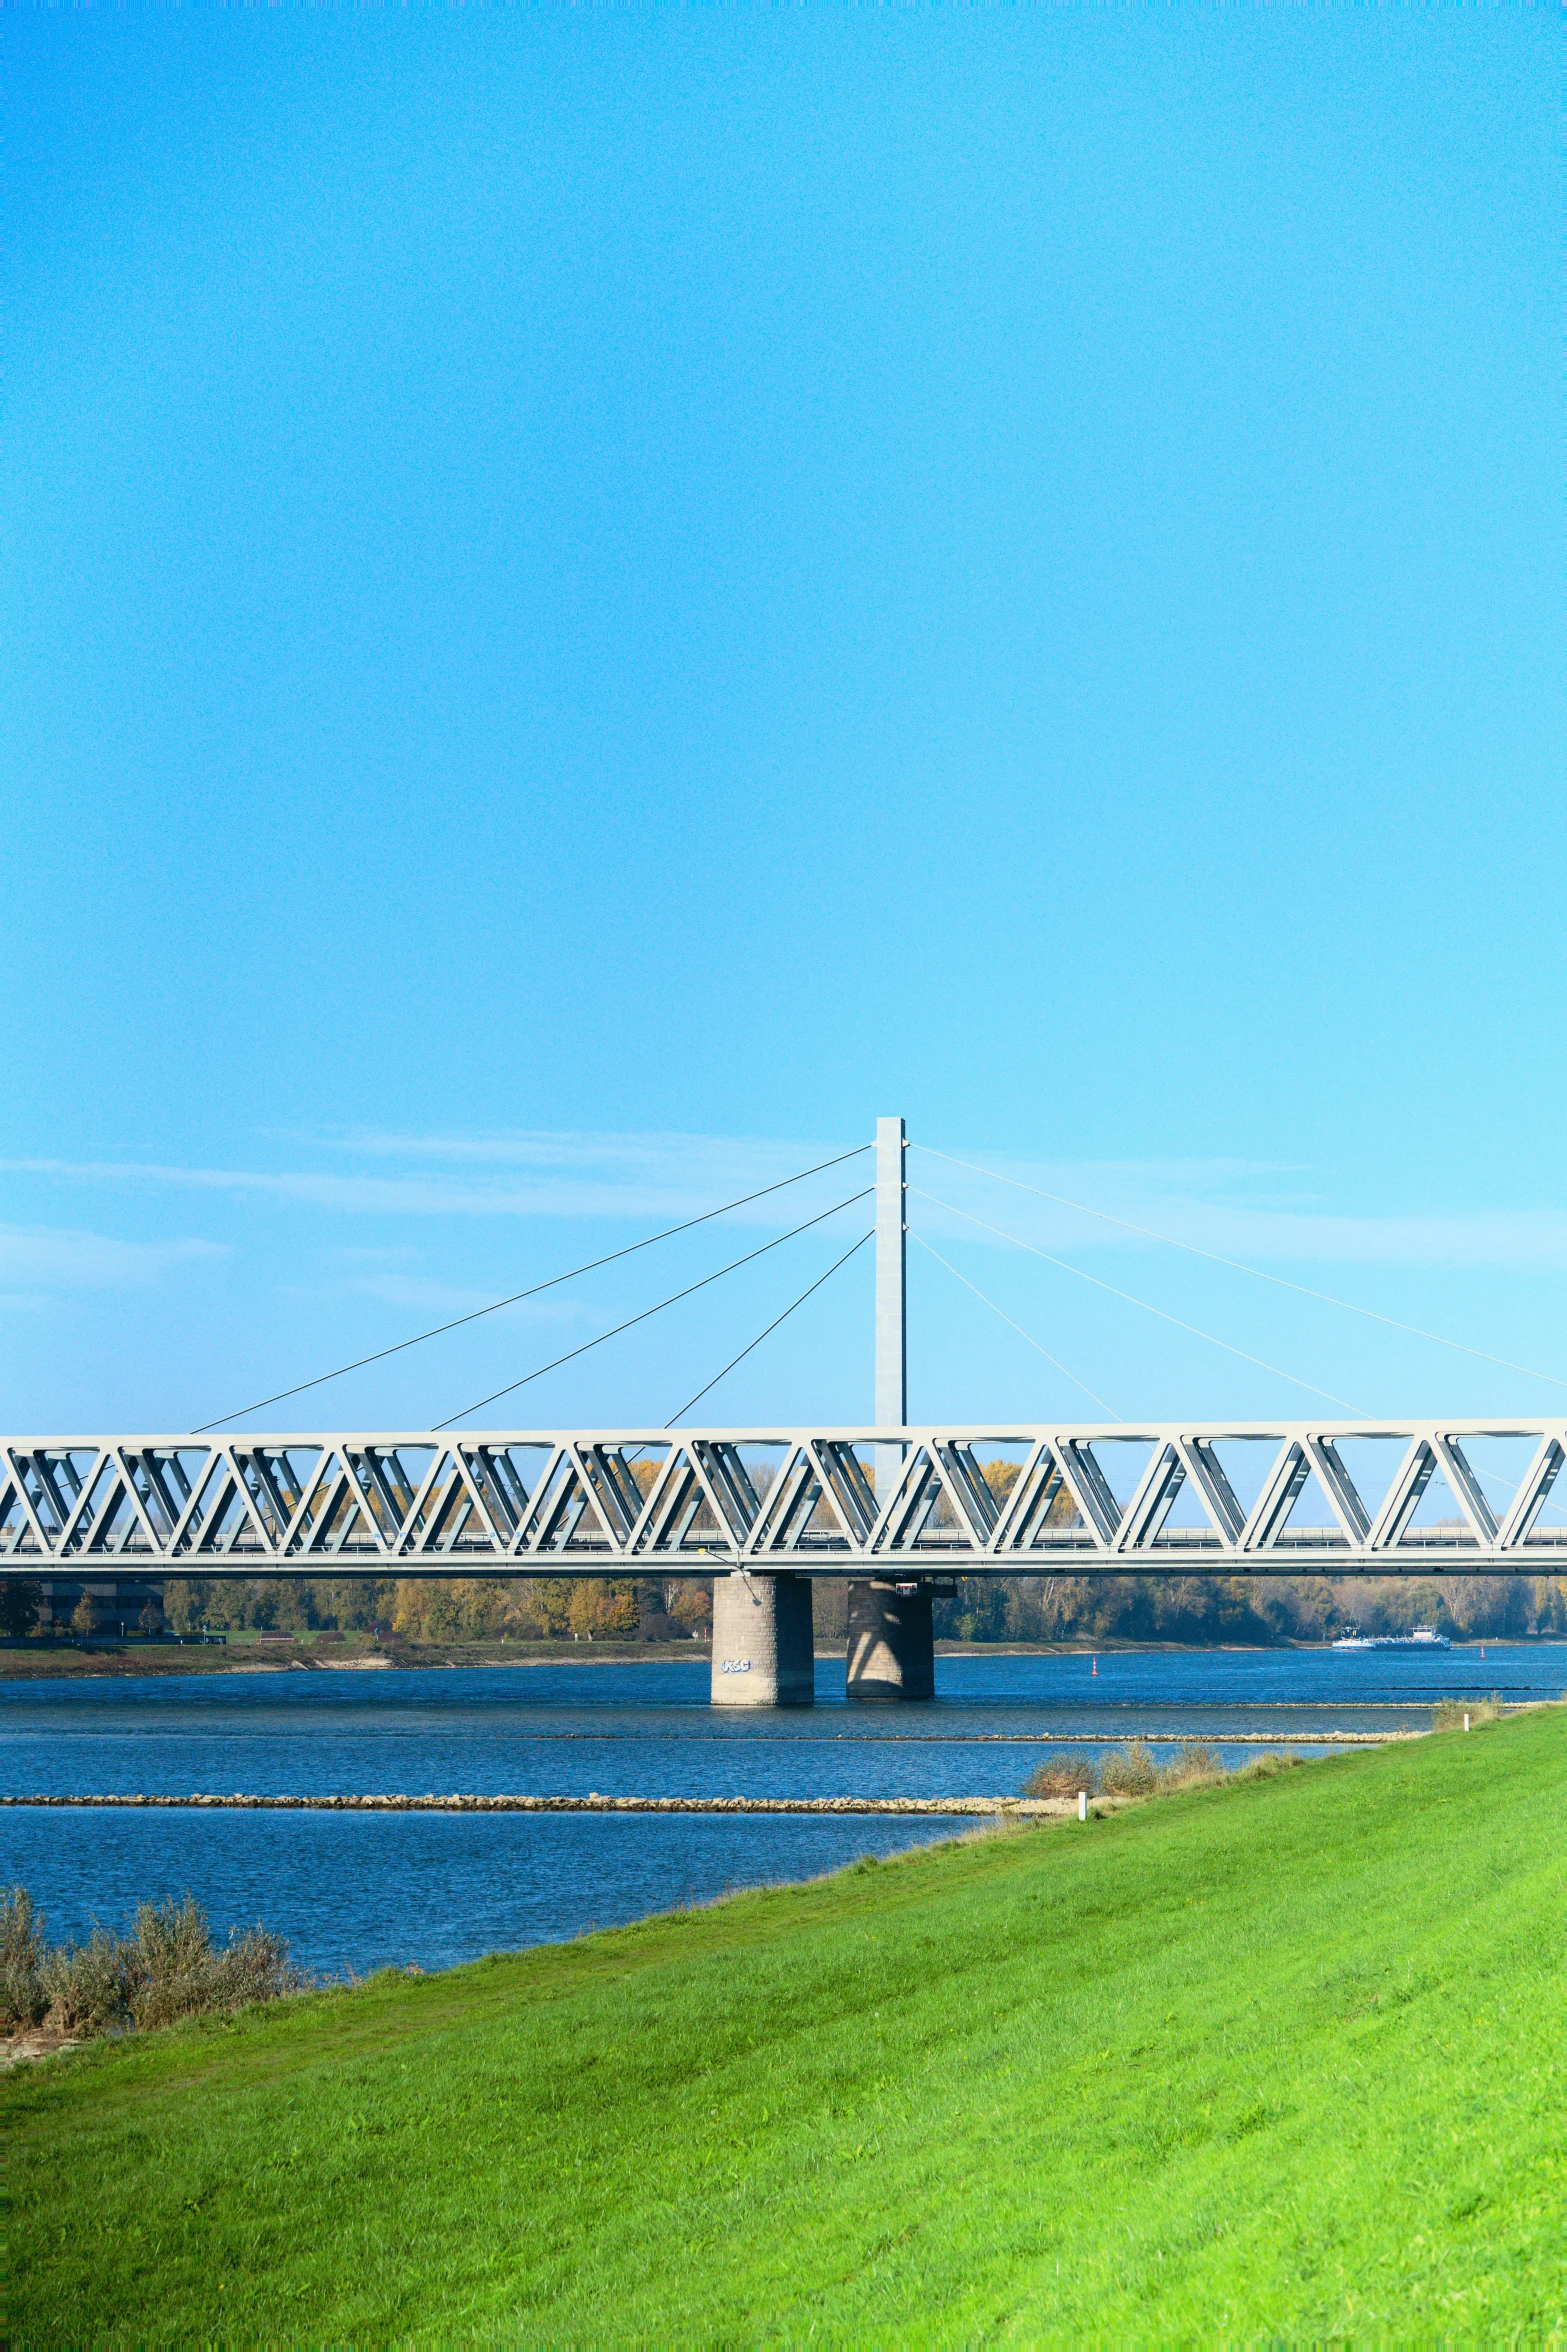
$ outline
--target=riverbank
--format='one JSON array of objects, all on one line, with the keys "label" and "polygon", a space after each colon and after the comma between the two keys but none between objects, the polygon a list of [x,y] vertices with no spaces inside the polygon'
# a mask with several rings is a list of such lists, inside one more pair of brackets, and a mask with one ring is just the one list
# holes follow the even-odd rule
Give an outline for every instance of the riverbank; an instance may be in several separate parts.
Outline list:
[{"label": "riverbank", "polygon": [[233,1633],[221,1643],[98,1642],[82,1647],[25,1643],[0,1647],[0,1682],[143,1675],[201,1675],[295,1670],[322,1671],[570,1664],[668,1663],[710,1660],[710,1645],[686,1640],[661,1643],[552,1641],[475,1643],[412,1643],[390,1638],[377,1642],[366,1635],[264,1639],[254,1633]]},{"label": "riverbank", "polygon": [[[0,1683],[101,1677],[203,1675],[244,1672],[542,1666],[711,1663],[711,1644],[705,1641],[623,1642],[559,1639],[530,1642],[412,1643],[390,1638],[378,1643],[367,1636],[306,1636],[286,1641],[235,1633],[222,1644],[96,1643],[89,1647],[24,1643],[0,1646]],[[1299,1643],[1262,1645],[1135,1642],[1021,1644],[941,1640],[934,1645],[937,1657],[994,1660],[1025,1657],[1256,1655],[1319,1651],[1330,1645]],[[1567,1649],[1567,1644],[1545,1636],[1515,1642],[1455,1643],[1448,1654],[1459,1658],[1496,1652],[1502,1647]],[[843,1644],[817,1646],[817,1660],[842,1662]]]},{"label": "riverbank", "polygon": [[[1089,1820],[997,1833],[426,1978],[388,1970],[365,1986],[45,2061],[0,2086],[14,2205],[8,2332],[20,2338],[386,2340],[407,2335],[555,2340],[824,2338],[1551,2336],[1567,2304],[1559,2224],[1563,1712],[1551,1708]],[[58,2216],[91,2208],[91,2229],[58,2229]]]}]

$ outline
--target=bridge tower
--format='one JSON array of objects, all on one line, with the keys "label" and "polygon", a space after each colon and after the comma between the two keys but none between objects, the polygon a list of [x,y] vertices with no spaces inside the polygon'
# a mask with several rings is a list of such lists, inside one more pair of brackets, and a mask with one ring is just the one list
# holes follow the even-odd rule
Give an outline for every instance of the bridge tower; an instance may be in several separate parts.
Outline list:
[{"label": "bridge tower", "polygon": [[[900,1117],[878,1119],[876,1135],[874,1380],[874,1417],[877,1430],[905,1427],[907,1420],[907,1345],[906,1322],[907,1205],[905,1121]],[[876,1481],[879,1501],[883,1501],[904,1460],[902,1446],[879,1445],[876,1450]]]},{"label": "bridge tower", "polygon": [[[935,1690],[931,1592],[926,1580],[911,1578],[898,1583],[884,1578],[850,1583],[846,1693],[851,1701],[877,1702],[932,1698]],[[875,1421],[878,1432],[907,1426],[907,1232],[906,1129],[902,1117],[879,1118],[876,1136]],[[882,1507],[902,1472],[906,1452],[903,1444],[879,1442],[874,1449],[877,1505]]]},{"label": "bridge tower", "polygon": [[[715,1578],[711,1694],[714,1705],[751,1708],[812,1703],[815,1691],[810,1578],[740,1571]],[[931,1596],[927,1582],[868,1579],[850,1583],[847,1685],[850,1700],[875,1701],[928,1698],[934,1695]],[[877,1432],[903,1430],[907,1423],[907,1236],[906,1127],[901,1116],[877,1120],[875,1196],[874,1412]],[[873,1450],[877,1500],[882,1503],[902,1472],[906,1447],[899,1441],[878,1442]]]}]

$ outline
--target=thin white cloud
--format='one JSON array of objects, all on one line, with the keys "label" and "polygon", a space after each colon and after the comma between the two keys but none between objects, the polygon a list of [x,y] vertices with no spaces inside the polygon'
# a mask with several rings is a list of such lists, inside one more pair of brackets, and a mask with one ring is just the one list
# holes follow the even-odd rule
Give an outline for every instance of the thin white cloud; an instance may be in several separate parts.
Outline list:
[{"label": "thin white cloud", "polygon": [[1524,1210],[1484,1209],[1440,1215],[1349,1216],[1276,1199],[1232,1197],[1244,1185],[1277,1193],[1285,1171],[1239,1168],[1233,1163],[1042,1165],[994,1160],[984,1163],[1008,1184],[954,1164],[971,1156],[957,1151],[951,1160],[924,1153],[910,1153],[911,1223],[975,1242],[997,1241],[973,1220],[1065,1256],[1091,1249],[1156,1250],[1159,1237],[1244,1264],[1389,1265],[1567,1271],[1567,1212],[1551,1208]]},{"label": "thin white cloud", "polygon": [[674,1132],[606,1133],[518,1131],[488,1136],[362,1132],[327,1138],[329,1148],[370,1157],[513,1167],[552,1172],[613,1171],[632,1181],[686,1184],[706,1178],[768,1183],[852,1149],[843,1143],[713,1137]]},{"label": "thin white cloud", "polygon": [[[533,1176],[453,1175],[438,1167],[397,1176],[175,1167],[164,1164],[5,1159],[0,1170],[76,1183],[184,1188],[258,1196],[354,1215],[543,1217],[673,1222],[708,1211],[722,1202],[778,1183],[846,1148],[702,1137],[561,1136],[553,1138],[371,1138],[332,1148],[361,1149],[369,1155],[536,1169]],[[796,1221],[789,1204],[802,1196],[791,1191],[734,1212],[742,1221],[777,1226]],[[870,1181],[870,1155],[823,1176],[822,1185],[841,1178],[845,1194]]]},{"label": "thin white cloud", "polygon": [[39,1296],[60,1290],[94,1290],[148,1287],[180,1264],[226,1257],[228,1252],[224,1245],[197,1239],[153,1243],[128,1241],[85,1231],[0,1225],[0,1285],[17,1285],[19,1295],[6,1299],[9,1304],[33,1304]]},{"label": "thin white cloud", "polygon": [[[956,1146],[954,1154],[1017,1181],[1009,1185],[916,1150],[910,1154],[911,1218],[932,1234],[991,1243],[973,1217],[1053,1252],[1153,1250],[1155,1234],[1244,1263],[1567,1270],[1567,1210],[1483,1208],[1445,1214],[1352,1216],[1321,1208],[1306,1189],[1305,1171],[1231,1159],[1036,1163],[996,1158]],[[499,1135],[358,1134],[319,1140],[313,1148],[378,1163],[380,1169],[274,1171],[40,1159],[0,1161],[0,1169],[84,1185],[175,1188],[249,1196],[341,1216],[611,1220],[642,1227],[679,1222],[833,1156],[843,1145],[707,1136],[519,1132]],[[736,1221],[776,1229],[872,1178],[869,1156],[733,1212]],[[457,1305],[464,1295],[431,1287],[427,1303]],[[918,1198],[931,1193],[967,1214],[954,1216]]]}]

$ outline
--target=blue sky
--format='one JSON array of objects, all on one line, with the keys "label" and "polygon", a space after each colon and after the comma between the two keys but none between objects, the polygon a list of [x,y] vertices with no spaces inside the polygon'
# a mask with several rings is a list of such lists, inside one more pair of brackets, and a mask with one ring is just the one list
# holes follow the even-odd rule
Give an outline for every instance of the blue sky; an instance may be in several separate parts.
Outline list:
[{"label": "blue sky", "polygon": [[[1545,9],[1179,9],[42,13],[5,19],[0,628],[5,1083],[0,1131],[0,1424],[19,1431],[188,1427],[867,1139],[877,1114],[902,1111],[917,1142],[1037,1187],[1029,1193],[915,1153],[911,1267],[913,1416],[1098,1418],[1075,1379],[1123,1415],[1562,1410],[1567,1393],[1040,1199],[1049,1192],[1566,1380],[1557,23]],[[863,1161],[303,1399],[288,1426],[427,1425],[850,1193]],[[863,1203],[521,1394],[512,1425],[661,1421],[862,1231]],[[707,1401],[715,1420],[862,1419],[870,1409],[868,1250]],[[950,1265],[1025,1328],[1069,1378],[961,1286]]]}]

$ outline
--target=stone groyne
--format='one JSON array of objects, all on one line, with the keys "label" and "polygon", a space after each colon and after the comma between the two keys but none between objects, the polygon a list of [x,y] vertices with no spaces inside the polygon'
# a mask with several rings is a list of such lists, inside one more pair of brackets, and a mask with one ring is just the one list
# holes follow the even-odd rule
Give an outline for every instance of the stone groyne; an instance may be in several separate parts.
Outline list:
[{"label": "stone groyne", "polygon": [[194,1793],[186,1795],[92,1794],[0,1796],[0,1807],[396,1812],[460,1812],[952,1816],[1046,1816],[1066,1811],[1075,1800],[1013,1798],[996,1796],[905,1798],[847,1797],[808,1798],[581,1796],[386,1794],[324,1796]]}]

